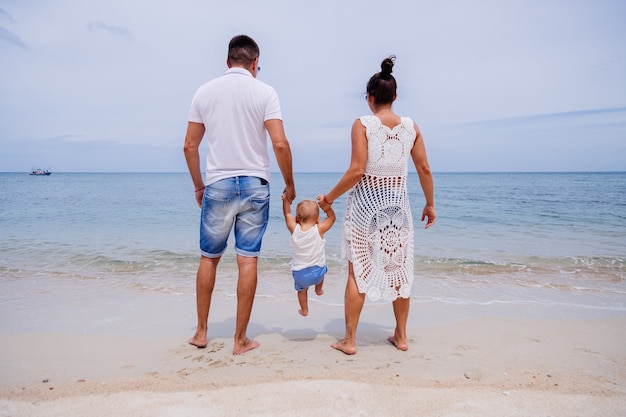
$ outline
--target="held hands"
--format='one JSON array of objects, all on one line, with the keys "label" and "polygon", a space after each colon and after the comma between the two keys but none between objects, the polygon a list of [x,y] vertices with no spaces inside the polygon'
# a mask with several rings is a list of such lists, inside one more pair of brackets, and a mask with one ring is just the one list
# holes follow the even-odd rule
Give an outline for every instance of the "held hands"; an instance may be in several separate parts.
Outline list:
[{"label": "held hands", "polygon": [[284,191],[281,197],[283,210],[283,214],[286,215],[291,213],[291,205],[289,201],[286,196],[286,195]]},{"label": "held hands", "polygon": [[286,200],[291,205],[296,196],[295,187],[292,186],[290,187],[285,186],[281,199]]},{"label": "held hands", "polygon": [[422,215],[421,221],[424,221],[427,217],[427,222],[425,226],[425,229],[427,229],[433,225],[434,225],[436,220],[436,216],[435,207],[426,205],[424,208]]},{"label": "held hands", "polygon": [[285,192],[283,192],[282,196],[281,194],[281,199],[283,203],[283,207],[290,207],[291,203],[287,198]]},{"label": "held hands", "polygon": [[317,198],[318,204],[323,211],[326,212],[330,209],[333,202],[328,200],[326,196],[327,195],[319,195],[315,198]]}]

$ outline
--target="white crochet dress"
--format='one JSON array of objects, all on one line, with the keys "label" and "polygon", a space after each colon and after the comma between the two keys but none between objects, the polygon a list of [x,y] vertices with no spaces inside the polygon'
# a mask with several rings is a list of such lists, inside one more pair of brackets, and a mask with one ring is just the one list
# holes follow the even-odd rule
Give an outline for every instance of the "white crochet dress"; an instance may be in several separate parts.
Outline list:
[{"label": "white crochet dress", "polygon": [[372,300],[385,300],[392,301],[399,297],[409,298],[414,277],[413,232],[413,224],[406,185],[408,160],[416,137],[413,121],[407,117],[402,117],[400,124],[391,129],[381,123],[380,119],[373,115],[360,117],[361,124],[365,127],[368,144],[368,158],[365,173],[361,179],[348,193],[343,223],[342,255],[352,262],[359,292],[364,293]]}]

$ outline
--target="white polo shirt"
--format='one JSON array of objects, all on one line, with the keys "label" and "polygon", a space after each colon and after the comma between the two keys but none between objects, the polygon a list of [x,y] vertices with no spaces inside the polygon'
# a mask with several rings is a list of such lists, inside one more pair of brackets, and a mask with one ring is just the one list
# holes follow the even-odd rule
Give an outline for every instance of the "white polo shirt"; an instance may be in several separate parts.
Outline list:
[{"label": "white polo shirt", "polygon": [[188,121],[204,124],[206,130],[204,139],[207,143],[206,170],[206,185],[222,179],[237,176],[256,176],[270,181],[269,156],[267,146],[267,133],[264,126],[266,120],[282,118],[278,96],[274,88],[253,77],[251,73],[244,68],[232,67],[222,76],[206,83],[197,90],[191,104]]}]

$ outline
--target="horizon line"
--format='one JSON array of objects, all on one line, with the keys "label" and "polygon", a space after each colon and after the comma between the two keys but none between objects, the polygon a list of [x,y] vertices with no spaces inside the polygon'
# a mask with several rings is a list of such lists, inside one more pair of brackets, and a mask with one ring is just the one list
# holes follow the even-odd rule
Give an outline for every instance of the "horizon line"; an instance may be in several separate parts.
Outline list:
[{"label": "horizon line", "polygon": [[[580,173],[626,173],[626,170],[557,170],[551,171],[543,170],[521,171],[516,170],[512,171],[501,171],[432,171],[433,174],[537,174]],[[51,171],[52,173],[63,174],[190,174],[185,171]],[[346,171],[299,171],[292,174],[342,174]],[[13,174],[30,173],[30,171],[0,171],[0,174]],[[280,171],[271,171],[270,174],[275,175],[281,175]],[[407,174],[418,174],[415,172],[410,172]]]}]

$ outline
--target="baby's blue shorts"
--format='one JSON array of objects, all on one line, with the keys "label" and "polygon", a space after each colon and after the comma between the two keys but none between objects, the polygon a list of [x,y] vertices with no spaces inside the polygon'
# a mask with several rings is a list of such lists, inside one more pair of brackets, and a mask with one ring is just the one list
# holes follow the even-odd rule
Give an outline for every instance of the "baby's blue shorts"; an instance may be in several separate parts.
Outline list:
[{"label": "baby's blue shorts", "polygon": [[323,267],[317,266],[308,267],[304,269],[297,271],[291,271],[294,279],[294,288],[298,291],[304,290],[310,286],[319,284],[324,278],[324,277],[327,272],[327,267],[325,264]]}]

